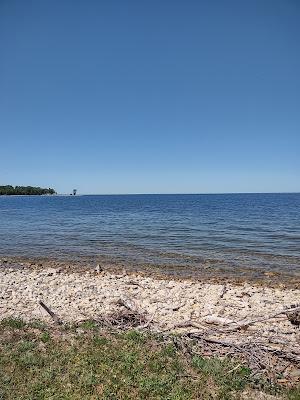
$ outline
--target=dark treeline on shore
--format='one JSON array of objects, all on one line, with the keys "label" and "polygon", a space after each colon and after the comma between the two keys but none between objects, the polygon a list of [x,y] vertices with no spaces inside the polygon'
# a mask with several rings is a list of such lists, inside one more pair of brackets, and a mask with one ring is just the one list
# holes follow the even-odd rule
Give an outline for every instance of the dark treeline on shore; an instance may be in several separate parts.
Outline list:
[{"label": "dark treeline on shore", "polygon": [[14,187],[10,185],[6,185],[4,186],[0,186],[0,195],[52,195],[56,193],[54,189],[50,188],[46,188],[27,186],[16,186]]}]

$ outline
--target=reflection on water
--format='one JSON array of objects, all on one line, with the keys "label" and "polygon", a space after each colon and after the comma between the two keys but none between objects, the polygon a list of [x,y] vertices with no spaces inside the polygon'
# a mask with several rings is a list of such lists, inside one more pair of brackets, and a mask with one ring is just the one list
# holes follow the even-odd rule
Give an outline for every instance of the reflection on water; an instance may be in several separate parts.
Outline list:
[{"label": "reflection on water", "polygon": [[297,272],[300,262],[300,194],[227,194],[225,195],[148,195],[108,196],[0,197],[0,253],[4,255],[34,256],[64,258],[97,257],[106,257],[130,263],[147,263],[159,265],[186,265],[200,268],[204,265],[221,266],[225,268],[256,267],[282,271]]}]

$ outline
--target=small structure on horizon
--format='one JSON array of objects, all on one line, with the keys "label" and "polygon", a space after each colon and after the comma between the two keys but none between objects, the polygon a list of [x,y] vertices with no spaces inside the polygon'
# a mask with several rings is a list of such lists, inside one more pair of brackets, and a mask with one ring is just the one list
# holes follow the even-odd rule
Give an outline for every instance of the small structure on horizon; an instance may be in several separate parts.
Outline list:
[{"label": "small structure on horizon", "polygon": [[73,194],[75,196],[77,193],[77,189],[73,189],[73,192],[69,194],[72,196]]}]

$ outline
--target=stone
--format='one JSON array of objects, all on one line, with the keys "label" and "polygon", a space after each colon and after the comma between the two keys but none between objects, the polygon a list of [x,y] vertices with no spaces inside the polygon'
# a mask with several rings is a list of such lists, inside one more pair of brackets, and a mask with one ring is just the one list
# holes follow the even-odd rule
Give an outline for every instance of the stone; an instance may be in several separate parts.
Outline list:
[{"label": "stone", "polygon": [[55,274],[56,274],[57,270],[54,268],[49,268],[44,272],[48,275],[46,276],[51,276]]},{"label": "stone", "polygon": [[294,378],[299,377],[300,377],[300,369],[295,369],[289,373],[289,376]]}]

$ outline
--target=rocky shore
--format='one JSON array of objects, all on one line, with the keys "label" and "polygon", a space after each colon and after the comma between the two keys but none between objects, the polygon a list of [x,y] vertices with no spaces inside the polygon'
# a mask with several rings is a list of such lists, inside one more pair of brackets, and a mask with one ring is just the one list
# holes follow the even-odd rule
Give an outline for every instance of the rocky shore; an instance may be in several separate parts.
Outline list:
[{"label": "rocky shore", "polygon": [[[239,285],[227,283],[221,284],[181,279],[173,280],[120,272],[102,271],[101,267],[90,270],[72,270],[68,272],[59,268],[49,268],[39,265],[29,268],[23,264],[2,262],[0,264],[0,282],[1,300],[0,304],[1,318],[14,317],[20,317],[26,320],[37,318],[46,320],[50,318],[39,305],[40,299],[52,308],[63,321],[77,321],[96,318],[100,315],[107,315],[120,309],[120,299],[129,299],[139,311],[144,313],[151,318],[152,324],[157,330],[178,330],[177,325],[182,325],[188,321],[195,321],[199,323],[212,324],[215,317],[215,324],[220,324],[224,318],[224,324],[268,315],[300,302],[300,290],[291,288],[255,286],[245,282]],[[250,332],[259,330],[262,337],[267,338],[275,333],[286,337],[291,342],[297,342],[298,328],[290,323],[285,314],[254,325],[247,330],[247,336]]]},{"label": "rocky shore", "polygon": [[[238,285],[230,282],[212,283],[206,281],[186,279],[172,279],[125,272],[104,270],[100,266],[93,268],[72,268],[57,264],[55,268],[39,263],[23,263],[4,260],[0,261],[0,311],[1,319],[10,318],[20,318],[26,321],[38,319],[53,324],[53,319],[39,303],[43,302],[62,322],[77,323],[88,320],[102,321],[123,311],[129,311],[143,316],[143,325],[155,332],[189,334],[199,338],[204,342],[237,349],[247,346],[260,346],[278,359],[276,365],[278,373],[293,373],[298,379],[300,375],[300,327],[282,311],[300,305],[300,290],[296,288],[272,287],[251,284],[247,282]],[[207,355],[207,345],[205,349]]]},{"label": "rocky shore", "polygon": [[[136,327],[167,335],[174,333],[181,335],[173,338],[180,346],[196,342],[196,353],[205,357],[218,356],[236,356],[248,365],[254,373],[285,385],[297,385],[300,380],[300,333],[299,326],[293,322],[283,310],[289,309],[300,302],[300,290],[296,288],[280,286],[271,287],[244,282],[240,284],[227,282],[211,283],[207,281],[184,279],[171,279],[167,277],[146,275],[124,271],[105,270],[100,266],[90,268],[67,265],[63,263],[24,262],[2,259],[0,263],[0,319],[19,318],[29,322],[33,320],[42,320],[51,325],[56,323],[40,304],[41,300],[64,323],[72,323],[78,326],[75,334],[85,334],[82,322],[87,320],[100,321],[110,320],[111,316],[116,316],[128,312],[142,316],[141,324]],[[253,321],[237,329],[237,325],[244,321]]]}]

